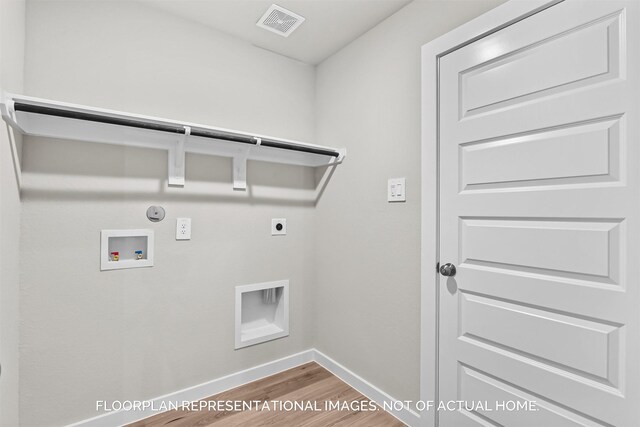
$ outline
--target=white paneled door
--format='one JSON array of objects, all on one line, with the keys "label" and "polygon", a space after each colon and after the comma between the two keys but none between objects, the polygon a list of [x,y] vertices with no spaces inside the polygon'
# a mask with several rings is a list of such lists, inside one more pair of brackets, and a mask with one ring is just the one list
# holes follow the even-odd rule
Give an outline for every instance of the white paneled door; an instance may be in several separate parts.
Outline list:
[{"label": "white paneled door", "polygon": [[[439,63],[439,198],[440,255],[439,400],[446,401],[488,402],[489,406],[439,412],[440,426],[491,425],[544,427],[559,426],[640,426],[640,62],[640,1],[565,0],[442,56]],[[490,410],[498,401],[534,401],[538,411]],[[455,265],[454,274],[445,263]]]}]

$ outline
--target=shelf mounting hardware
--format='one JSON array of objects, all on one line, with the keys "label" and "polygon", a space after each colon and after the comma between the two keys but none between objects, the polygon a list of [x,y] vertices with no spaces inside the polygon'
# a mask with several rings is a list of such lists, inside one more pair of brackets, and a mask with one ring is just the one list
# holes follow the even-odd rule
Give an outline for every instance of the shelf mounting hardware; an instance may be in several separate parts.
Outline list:
[{"label": "shelf mounting hardware", "polygon": [[186,156],[185,145],[191,133],[191,126],[184,126],[185,133],[179,138],[174,148],[169,150],[168,155],[169,168],[168,183],[171,186],[184,186],[185,182],[185,158]]},{"label": "shelf mounting hardware", "polygon": [[246,177],[247,162],[249,154],[249,149],[243,149],[238,154],[233,157],[233,186],[234,190],[246,190],[247,186]]}]

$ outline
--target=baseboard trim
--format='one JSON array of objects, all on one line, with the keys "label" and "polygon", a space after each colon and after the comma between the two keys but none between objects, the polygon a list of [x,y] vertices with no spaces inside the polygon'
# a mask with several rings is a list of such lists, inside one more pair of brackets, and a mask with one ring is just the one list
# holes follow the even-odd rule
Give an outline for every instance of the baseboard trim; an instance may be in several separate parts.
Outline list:
[{"label": "baseboard trim", "polygon": [[[197,401],[225,391],[281,372],[309,362],[314,361],[324,367],[346,383],[382,407],[385,402],[396,402],[398,401],[323,353],[315,349],[310,349],[305,351],[241,371],[201,384],[161,396],[150,400],[153,407],[142,411],[116,411],[107,413],[69,425],[68,427],[111,427],[115,425],[126,425],[156,415],[162,411],[152,409],[166,405],[170,402]],[[409,409],[389,411],[395,417],[409,426],[418,426],[420,417],[417,413]]]},{"label": "baseboard trim", "polygon": [[[322,366],[346,383],[383,408],[385,403],[392,404],[399,401],[337,362],[314,348],[314,361]],[[419,426],[420,420],[420,416],[414,411],[408,408],[404,408],[400,410],[392,410],[388,412],[402,422],[410,426]]]},{"label": "baseboard trim", "polygon": [[[163,403],[166,405],[170,402],[197,401],[225,391],[281,372],[309,362],[314,361],[314,350],[310,349],[299,353],[241,371],[204,383],[161,396],[150,400],[153,408],[160,408]],[[112,427],[116,425],[126,425],[156,415],[162,411],[149,409],[142,411],[120,411],[110,412],[69,425],[68,427]]]}]

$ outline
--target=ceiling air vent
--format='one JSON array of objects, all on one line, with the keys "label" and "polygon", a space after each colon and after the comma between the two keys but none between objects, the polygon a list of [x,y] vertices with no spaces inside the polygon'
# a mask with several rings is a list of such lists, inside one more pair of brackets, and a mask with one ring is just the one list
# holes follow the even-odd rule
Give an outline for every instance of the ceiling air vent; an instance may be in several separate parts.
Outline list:
[{"label": "ceiling air vent", "polygon": [[256,24],[258,26],[265,29],[280,35],[284,37],[288,37],[305,19],[305,18],[277,5],[273,4],[269,8]]}]

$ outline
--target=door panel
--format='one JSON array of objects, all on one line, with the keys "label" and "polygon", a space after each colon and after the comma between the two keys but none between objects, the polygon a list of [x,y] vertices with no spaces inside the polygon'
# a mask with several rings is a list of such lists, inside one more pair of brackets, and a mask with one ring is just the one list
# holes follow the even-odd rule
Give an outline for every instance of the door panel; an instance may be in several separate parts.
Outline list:
[{"label": "door panel", "polygon": [[[470,143],[460,144],[460,191],[521,187],[571,185],[589,184],[597,182],[617,182],[620,177],[620,117],[574,124],[517,135]],[[567,162],[567,158],[576,155],[581,157],[581,162]]]},{"label": "door panel", "polygon": [[461,389],[463,390],[462,399],[469,401],[482,402],[486,400],[503,402],[510,401],[536,401],[536,405],[539,410],[531,413],[525,420],[519,411],[490,411],[485,408],[478,408],[476,412],[481,417],[492,420],[504,426],[529,426],[533,425],[540,426],[573,427],[582,426],[603,426],[601,424],[547,401],[538,398],[486,374],[464,365],[460,365],[460,373]]},{"label": "door panel", "polygon": [[567,0],[445,55],[439,61],[440,263],[455,263],[457,275],[440,278],[439,400],[535,400],[539,412],[470,410],[440,411],[440,426],[470,425],[541,426],[597,425],[640,426],[640,313],[640,240],[629,236],[640,236],[640,114],[637,101],[640,97],[640,14],[638,1],[599,1]]},{"label": "door panel", "polygon": [[[482,342],[570,372],[581,375],[614,387],[620,383],[617,361],[620,353],[620,326],[600,321],[589,320],[574,316],[536,308],[495,298],[460,292],[460,336],[466,338],[468,342]],[[522,331],[535,331],[535,334],[523,334]],[[495,325],[509,325],[496,328]]]},{"label": "door panel", "polygon": [[[463,264],[492,265],[512,270],[590,279],[595,282],[619,284],[620,228],[622,224],[617,220],[586,221],[573,219],[551,220],[541,218],[513,219],[476,219],[461,218],[460,241],[459,246],[460,260]],[[531,251],[531,247],[545,248],[541,251]]]},{"label": "door panel", "polygon": [[618,37],[622,18],[621,11],[615,11],[611,15],[578,25],[563,32],[514,50],[494,60],[488,61],[460,72],[461,98],[460,106],[463,117],[498,109],[507,105],[511,105],[577,87],[583,87],[607,80],[619,78],[620,41]]}]

